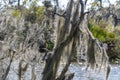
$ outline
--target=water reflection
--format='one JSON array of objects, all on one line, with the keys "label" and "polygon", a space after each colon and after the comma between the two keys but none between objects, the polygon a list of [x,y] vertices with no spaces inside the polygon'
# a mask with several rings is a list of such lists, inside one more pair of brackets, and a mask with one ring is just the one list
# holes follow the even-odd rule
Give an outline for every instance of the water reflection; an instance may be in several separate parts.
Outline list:
[{"label": "water reflection", "polygon": [[[72,63],[69,68],[69,71],[67,72],[75,73],[75,75],[73,79],[74,80],[104,80],[105,76],[105,73],[103,71],[99,72],[94,72],[93,70],[85,71],[85,67],[80,65],[76,63]],[[109,80],[120,80],[120,66],[118,65],[111,65],[111,70],[109,78]],[[13,63],[11,68],[11,72],[10,70],[8,77],[7,78],[7,80],[18,80],[17,70],[17,66],[15,65],[19,65],[17,63]],[[42,64],[37,64],[33,67],[35,67],[36,80],[41,80],[42,77],[40,76],[42,76],[41,73],[44,67],[44,65]],[[22,80],[31,80],[31,65],[29,65],[29,69],[28,67],[27,71],[23,77],[22,75]]]},{"label": "water reflection", "polygon": [[[69,68],[70,72],[74,72],[75,74],[74,78],[72,79],[75,80],[105,80],[105,75],[104,70],[99,72],[96,72],[92,70],[86,71],[85,72],[85,67],[83,66],[81,66],[77,64],[71,64],[71,66]],[[120,66],[118,65],[111,65],[111,71],[109,76],[109,80],[120,80]]]}]

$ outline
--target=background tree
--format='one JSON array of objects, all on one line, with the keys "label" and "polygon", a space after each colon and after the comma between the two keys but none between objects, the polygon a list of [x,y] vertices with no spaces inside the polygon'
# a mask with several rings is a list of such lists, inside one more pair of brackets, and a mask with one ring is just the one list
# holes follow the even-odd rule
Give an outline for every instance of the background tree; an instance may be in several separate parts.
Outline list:
[{"label": "background tree", "polygon": [[[75,0],[69,0],[67,8],[64,16],[60,14],[59,10],[60,9],[56,10],[55,15],[57,18],[58,20],[58,25],[55,25],[58,31],[57,34],[56,45],[52,55],[50,56],[49,57],[47,61],[46,59],[46,64],[43,72],[43,76],[42,80],[65,80],[66,76],[66,73],[71,62],[71,60],[73,56],[73,54],[76,50],[78,46],[78,45],[82,45],[77,43],[79,43],[79,37],[81,34],[80,32],[84,31],[81,29],[83,22],[85,22],[89,20],[88,18],[84,18],[85,15],[89,13],[90,12],[86,13],[84,12],[86,4],[86,1],[85,3],[81,0],[73,1]],[[96,55],[95,46],[96,46],[100,48],[105,59],[104,61],[106,65],[107,68],[109,68],[108,61],[108,57],[105,51],[104,47],[100,46],[100,45],[94,37],[88,28],[87,28],[86,29],[84,24],[84,29],[85,27],[86,31],[84,34],[88,34],[88,48],[87,52],[88,51],[86,55],[87,55],[88,66],[93,67],[97,64],[99,64],[100,63],[96,63],[96,58],[95,53]],[[65,66],[61,72],[59,76],[57,76],[57,73],[58,69],[61,59],[62,54],[65,54],[64,50],[66,46],[67,48],[68,46],[68,52],[66,53],[69,53],[68,58],[67,58]],[[63,18],[64,22],[63,23],[59,20],[62,18]],[[88,25],[86,25],[86,27],[88,27]],[[101,65],[103,62],[102,60]],[[99,58],[102,59],[102,58],[103,57]],[[56,15],[58,14],[60,15]],[[57,16],[59,16],[58,18]]]},{"label": "background tree", "polygon": [[[0,15],[0,46],[1,55],[0,58],[0,71],[1,71],[5,71],[0,73],[4,78],[4,79],[8,77],[9,75],[9,71],[13,70],[11,69],[13,68],[9,68],[15,65],[11,63],[13,62],[18,61],[18,71],[15,72],[18,74],[18,79],[24,79],[25,74],[23,74],[29,71],[31,68],[31,79],[37,79],[41,74],[36,73],[36,65],[40,66],[40,68],[44,64],[42,60],[45,60],[45,65],[44,69],[42,73],[42,80],[70,80],[74,77],[74,73],[72,73],[68,74],[67,72],[70,65],[74,58],[75,59],[79,59],[78,54],[86,56],[84,60],[87,67],[86,70],[98,68],[96,70],[100,71],[102,69],[100,68],[105,68],[106,74],[106,79],[108,79],[108,76],[110,71],[109,60],[107,55],[106,50],[108,50],[107,44],[117,42],[112,40],[116,36],[115,33],[119,33],[119,31],[112,32],[113,30],[109,31],[109,28],[110,30],[112,26],[111,18],[114,22],[114,18],[117,16],[113,13],[109,14],[110,13],[107,8],[104,8],[100,6],[97,6],[102,9],[98,9],[88,10],[86,13],[86,5],[88,0],[69,0],[66,9],[61,9],[60,4],[59,6],[58,0],[53,0],[52,1],[54,1],[54,5],[52,5],[52,4],[51,0],[47,0],[44,1],[44,6],[39,6],[38,1],[39,0],[24,0],[20,5],[20,9],[15,8],[18,6],[18,0],[15,1],[17,1],[15,5],[16,6],[12,6],[4,7],[5,8]],[[8,66],[3,70],[2,67],[2,62],[6,62],[6,59],[11,61],[8,61]],[[15,51],[14,58],[9,56],[13,54],[11,53]],[[118,47],[115,51],[119,52]],[[112,33],[108,33],[107,31],[111,32]],[[12,52],[9,51],[10,49]],[[38,68],[41,70],[43,69]],[[61,71],[58,70],[61,69]],[[62,63],[63,65],[60,64]]]}]

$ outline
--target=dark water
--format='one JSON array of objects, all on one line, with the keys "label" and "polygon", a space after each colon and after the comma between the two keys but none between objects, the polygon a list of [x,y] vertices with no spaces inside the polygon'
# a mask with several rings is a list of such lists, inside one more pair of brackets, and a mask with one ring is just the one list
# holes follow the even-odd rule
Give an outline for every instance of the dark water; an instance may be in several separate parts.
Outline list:
[{"label": "dark water", "polygon": [[[105,75],[104,70],[99,72],[96,72],[92,70],[85,71],[85,67],[80,65],[76,63],[72,63],[69,68],[69,69],[68,73],[69,72],[75,73],[75,75],[73,79],[74,80],[104,80],[105,79]],[[111,71],[109,76],[109,80],[120,80],[120,65],[111,65]],[[16,67],[17,63],[13,63],[11,70],[9,73],[7,80],[18,80],[17,71],[17,65]],[[43,71],[44,65],[42,64],[37,64],[33,67],[35,67],[35,72],[37,79],[35,80],[41,80],[42,74],[41,76],[42,69]],[[29,66],[29,67],[24,75],[23,77],[22,75],[22,80],[31,80],[31,67],[33,66]]]}]

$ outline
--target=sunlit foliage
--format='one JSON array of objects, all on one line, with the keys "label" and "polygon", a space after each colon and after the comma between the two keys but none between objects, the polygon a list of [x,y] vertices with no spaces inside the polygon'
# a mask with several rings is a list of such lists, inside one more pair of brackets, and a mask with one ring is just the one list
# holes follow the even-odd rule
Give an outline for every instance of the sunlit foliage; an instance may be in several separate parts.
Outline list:
[{"label": "sunlit foliage", "polygon": [[20,15],[20,14],[19,10],[15,10],[12,12],[12,16],[15,17],[19,17]]},{"label": "sunlit foliage", "polygon": [[40,6],[36,6],[38,7],[32,7],[27,11],[30,12],[26,15],[25,20],[29,21],[33,23],[39,23],[40,24],[44,18],[44,14],[43,13],[44,7]]},{"label": "sunlit foliage", "polygon": [[94,36],[95,37],[99,39],[99,40],[103,42],[107,40],[114,39],[115,38],[115,34],[111,32],[107,32],[104,28],[99,27],[98,25],[94,25],[91,23],[89,23],[89,28],[93,34]]}]

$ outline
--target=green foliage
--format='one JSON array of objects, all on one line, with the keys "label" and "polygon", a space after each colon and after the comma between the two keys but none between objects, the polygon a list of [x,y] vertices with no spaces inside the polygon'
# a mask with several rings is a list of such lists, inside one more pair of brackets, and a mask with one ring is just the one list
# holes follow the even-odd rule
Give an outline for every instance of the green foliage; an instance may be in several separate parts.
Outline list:
[{"label": "green foliage", "polygon": [[25,19],[26,21],[30,21],[32,23],[39,23],[40,24],[44,18],[44,14],[43,13],[44,7],[42,6],[37,6],[35,7],[36,6],[32,7],[28,10],[30,12],[26,15]]},{"label": "green foliage", "polygon": [[12,15],[13,17],[17,17],[18,18],[20,14],[19,10],[13,10]]},{"label": "green foliage", "polygon": [[93,33],[94,37],[95,37],[101,41],[103,42],[107,40],[114,39],[115,38],[115,34],[114,33],[105,31],[105,29],[98,26],[99,25],[94,25],[91,23],[89,23],[89,28],[92,33]]},{"label": "green foliage", "polygon": [[30,6],[34,6],[38,4],[36,3],[40,0],[23,0],[22,5],[27,5],[28,2],[30,5]]},{"label": "green foliage", "polygon": [[[96,25],[92,23],[92,20],[89,24],[89,28],[95,38],[96,38],[100,41],[104,43],[107,43],[108,45],[108,51],[107,52],[111,62],[115,62],[117,58],[120,58],[120,44],[119,46],[120,42],[120,38],[118,34],[118,31],[116,35],[116,30],[115,32],[111,32],[105,29],[105,28],[109,26],[104,26],[104,27],[100,25],[97,25],[96,23]],[[102,21],[101,23],[103,24]],[[108,27],[107,29],[109,29]]]},{"label": "green foliage", "polygon": [[77,50],[74,50],[72,60],[72,62],[76,62],[77,60]]},{"label": "green foliage", "polygon": [[54,44],[53,42],[49,41],[46,43],[46,48],[51,51],[53,50]]},{"label": "green foliage", "polygon": [[119,53],[120,56],[120,38],[117,38],[114,40],[115,46],[114,50],[118,53]]},{"label": "green foliage", "polygon": [[23,5],[26,5],[27,1],[28,0],[24,0],[23,3]]},{"label": "green foliage", "polygon": [[43,13],[44,8],[42,6],[38,6],[37,8],[36,6],[36,13],[35,11],[36,15],[39,15]]},{"label": "green foliage", "polygon": [[93,1],[95,2],[90,3],[92,11],[93,10],[99,9],[100,5],[97,1]]},{"label": "green foliage", "polygon": [[43,18],[44,20],[44,16],[43,12],[44,8],[42,6],[38,6],[37,8],[36,6],[36,11],[35,12],[37,19],[36,17],[36,22],[39,22],[37,23],[42,22]]},{"label": "green foliage", "polygon": [[92,10],[93,9],[98,6],[98,3],[96,2],[92,2],[91,5]]}]

